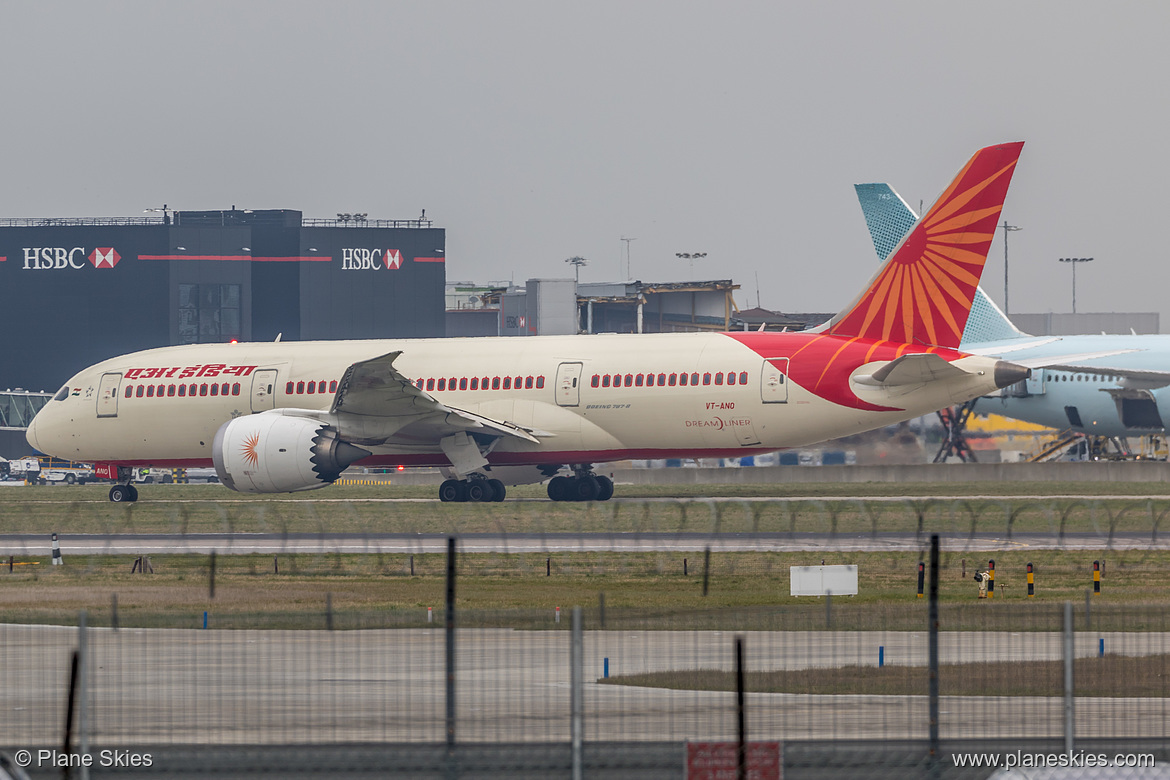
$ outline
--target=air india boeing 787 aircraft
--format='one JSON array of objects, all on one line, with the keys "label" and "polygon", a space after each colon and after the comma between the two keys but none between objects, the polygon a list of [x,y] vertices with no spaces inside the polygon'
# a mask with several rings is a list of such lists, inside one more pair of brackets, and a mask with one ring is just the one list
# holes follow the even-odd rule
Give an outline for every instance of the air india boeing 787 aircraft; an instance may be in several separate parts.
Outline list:
[{"label": "air india boeing 787 aircraft", "polygon": [[291,492],[326,487],[351,465],[443,467],[450,477],[438,489],[442,501],[503,501],[505,485],[550,480],[547,493],[554,500],[608,500],[613,482],[592,472],[594,464],[631,458],[733,457],[794,447],[884,426],[969,400],[1024,379],[1028,368],[957,350],[1022,142],[979,150],[852,304],[816,331],[793,333],[709,333],[208,344],[155,348],[107,360],[76,374],[37,415],[28,431],[28,442],[46,454],[98,464],[98,473],[118,481],[109,491],[112,502],[138,499],[130,479],[133,467],[214,466],[226,486],[245,493]]}]

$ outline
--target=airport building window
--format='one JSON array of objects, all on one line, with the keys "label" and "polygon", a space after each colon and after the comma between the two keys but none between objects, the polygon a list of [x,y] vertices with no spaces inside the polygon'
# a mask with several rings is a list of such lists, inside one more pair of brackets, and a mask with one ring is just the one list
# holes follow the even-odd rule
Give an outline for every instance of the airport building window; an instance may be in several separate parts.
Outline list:
[{"label": "airport building window", "polygon": [[241,338],[240,309],[241,292],[239,284],[178,284],[178,335],[180,344],[229,342]]}]

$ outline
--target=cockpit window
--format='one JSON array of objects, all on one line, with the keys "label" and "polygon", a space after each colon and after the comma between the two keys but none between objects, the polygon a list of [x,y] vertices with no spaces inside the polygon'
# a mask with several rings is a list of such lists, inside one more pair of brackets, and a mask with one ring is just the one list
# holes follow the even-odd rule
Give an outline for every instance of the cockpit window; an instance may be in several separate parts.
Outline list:
[{"label": "cockpit window", "polygon": [[55,401],[62,401],[66,399],[69,395],[69,386],[65,385],[55,395],[52,400]]}]

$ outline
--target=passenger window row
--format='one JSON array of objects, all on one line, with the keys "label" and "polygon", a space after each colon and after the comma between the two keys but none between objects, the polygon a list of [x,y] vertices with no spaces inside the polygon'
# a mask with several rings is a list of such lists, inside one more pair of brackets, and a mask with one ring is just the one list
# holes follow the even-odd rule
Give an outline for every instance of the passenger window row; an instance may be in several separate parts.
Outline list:
[{"label": "passenger window row", "polygon": [[482,390],[543,389],[545,385],[545,376],[521,376],[485,377],[449,377],[418,379],[413,382],[417,388],[429,391]]},{"label": "passenger window row", "polygon": [[124,392],[124,398],[144,398],[214,396],[240,396],[242,386],[238,383],[214,383],[154,385],[126,385]]},{"label": "passenger window row", "polygon": [[286,395],[299,394],[336,393],[338,381],[334,380],[327,382],[325,380],[315,381],[300,381],[296,382],[290,381],[286,383]]},{"label": "passenger window row", "polygon": [[746,385],[748,381],[748,372],[744,371],[739,373],[731,372],[686,373],[610,374],[594,374],[591,378],[591,386],[604,388],[615,387],[685,386],[736,385]]}]

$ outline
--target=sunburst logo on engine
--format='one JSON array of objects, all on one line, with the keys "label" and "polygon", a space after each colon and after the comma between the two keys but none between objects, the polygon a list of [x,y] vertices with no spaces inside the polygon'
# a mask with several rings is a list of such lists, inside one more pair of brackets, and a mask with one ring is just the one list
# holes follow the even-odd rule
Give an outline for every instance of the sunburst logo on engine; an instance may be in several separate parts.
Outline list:
[{"label": "sunburst logo on engine", "polygon": [[254,433],[245,439],[242,449],[242,453],[244,458],[251,466],[256,467],[258,464],[258,454],[257,449],[259,442],[259,433]]}]

